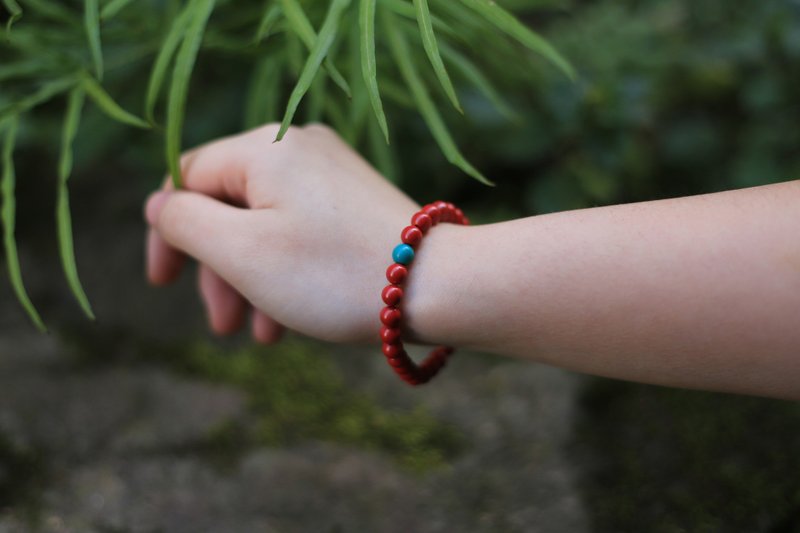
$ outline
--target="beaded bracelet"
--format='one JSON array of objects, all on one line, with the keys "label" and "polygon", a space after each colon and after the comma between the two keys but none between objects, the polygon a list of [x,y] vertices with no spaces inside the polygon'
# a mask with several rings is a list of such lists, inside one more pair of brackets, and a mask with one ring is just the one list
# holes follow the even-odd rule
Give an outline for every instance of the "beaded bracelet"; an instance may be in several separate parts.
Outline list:
[{"label": "beaded bracelet", "polygon": [[429,229],[440,222],[445,222],[468,225],[470,220],[457,208],[451,203],[438,201],[423,206],[421,210],[412,216],[410,225],[404,228],[401,233],[401,244],[397,245],[392,252],[393,263],[387,268],[386,277],[390,284],[383,289],[382,298],[386,306],[380,311],[382,350],[388,363],[405,382],[411,385],[420,385],[431,380],[446,363],[447,359],[454,351],[453,347],[443,346],[435,348],[419,366],[407,354],[400,339],[400,323],[402,316],[400,305],[404,293],[402,286],[407,278],[409,266],[415,256],[415,249]]}]

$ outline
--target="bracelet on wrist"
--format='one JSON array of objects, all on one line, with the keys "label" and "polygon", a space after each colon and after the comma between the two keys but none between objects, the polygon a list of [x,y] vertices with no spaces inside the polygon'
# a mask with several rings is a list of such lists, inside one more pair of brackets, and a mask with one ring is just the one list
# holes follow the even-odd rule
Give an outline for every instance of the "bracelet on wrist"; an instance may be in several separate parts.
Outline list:
[{"label": "bracelet on wrist", "polygon": [[382,300],[386,305],[380,312],[382,350],[389,364],[401,379],[414,386],[426,383],[432,379],[446,363],[454,348],[446,346],[440,346],[434,349],[422,363],[418,365],[408,356],[400,339],[402,315],[401,306],[404,294],[403,286],[408,277],[410,266],[413,261],[416,249],[429,229],[440,223],[451,223],[468,225],[469,221],[462,211],[449,202],[437,201],[424,206],[412,216],[410,225],[404,228],[401,233],[401,243],[396,246],[392,253],[393,263],[386,269],[386,277],[389,283],[382,291]]}]

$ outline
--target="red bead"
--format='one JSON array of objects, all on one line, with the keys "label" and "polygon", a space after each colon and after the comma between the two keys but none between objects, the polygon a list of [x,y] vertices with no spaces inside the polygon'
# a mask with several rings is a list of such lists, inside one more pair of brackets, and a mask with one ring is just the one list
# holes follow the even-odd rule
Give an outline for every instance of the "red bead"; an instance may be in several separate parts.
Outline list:
[{"label": "red bead", "polygon": [[415,367],[398,366],[394,366],[396,374],[405,380],[417,377],[418,372]]},{"label": "red bead", "polygon": [[386,275],[387,280],[391,283],[395,285],[402,285],[406,278],[407,278],[408,272],[407,268],[403,265],[398,263],[394,263],[387,268]]},{"label": "red bead", "polygon": [[[413,386],[428,382],[446,365],[449,356],[453,351],[453,347],[443,346],[435,348],[419,367],[409,358],[400,339],[401,335],[400,324],[403,316],[399,306],[404,294],[401,286],[408,278],[408,267],[395,262],[386,269],[386,278],[391,283],[382,290],[382,298],[388,307],[381,309],[380,316],[381,323],[380,336],[383,342],[382,349],[388,363],[403,380]],[[401,233],[402,246],[413,247],[419,244],[427,231],[438,222],[449,222],[467,225],[469,220],[460,209],[448,202],[438,201],[423,206],[420,211],[414,214],[411,219],[411,225],[404,228]]]},{"label": "red bead", "polygon": [[400,343],[388,344],[384,343],[382,347],[382,351],[387,358],[394,358],[398,357],[402,354],[404,354],[403,345]]},{"label": "red bead", "polygon": [[440,222],[441,217],[441,213],[439,209],[435,205],[431,204],[427,204],[427,205],[423,207],[421,211],[430,216],[432,220],[433,226]]},{"label": "red bead", "polygon": [[394,306],[399,303],[403,296],[403,291],[400,287],[393,285],[387,285],[382,292],[382,298],[385,303],[389,306]]},{"label": "red bead", "polygon": [[420,368],[430,372],[434,373],[440,369],[444,360],[443,358],[433,356],[429,356],[420,366]]},{"label": "red bead", "polygon": [[401,376],[401,377],[404,381],[410,385],[415,386],[420,384],[423,382],[416,376]]},{"label": "red bead", "polygon": [[448,202],[447,205],[447,210],[448,208],[450,222],[460,223],[460,219],[457,216],[456,212],[456,208],[453,204]]},{"label": "red bead", "polygon": [[451,219],[451,215],[450,211],[446,202],[442,201],[434,202],[435,207],[440,210],[441,215],[440,216],[440,222],[449,222]]},{"label": "red bead", "polygon": [[445,346],[440,346],[431,352],[431,356],[447,358],[454,350],[452,347]]},{"label": "red bead", "polygon": [[432,220],[430,216],[422,212],[418,212],[413,216],[411,220],[411,224],[416,226],[420,229],[423,234],[429,230],[432,225]]},{"label": "red bead", "polygon": [[407,373],[406,369],[409,368],[409,360],[405,357],[400,357],[388,358],[387,360],[390,365],[396,369],[399,369],[400,372]]},{"label": "red bead", "polygon": [[418,379],[419,379],[421,383],[425,383],[429,381],[437,372],[436,371],[432,371],[429,369],[423,369],[421,368],[418,375]]},{"label": "red bead", "polygon": [[401,313],[400,309],[393,307],[384,307],[380,313],[380,319],[383,324],[389,327],[394,327],[398,325],[401,319]]},{"label": "red bead", "polygon": [[413,247],[417,246],[421,241],[423,237],[422,231],[417,226],[411,225],[403,229],[401,233],[401,241]]},{"label": "red bead", "polygon": [[385,325],[380,328],[380,336],[383,341],[388,344],[395,343],[399,339],[400,335],[400,328],[390,328]]}]

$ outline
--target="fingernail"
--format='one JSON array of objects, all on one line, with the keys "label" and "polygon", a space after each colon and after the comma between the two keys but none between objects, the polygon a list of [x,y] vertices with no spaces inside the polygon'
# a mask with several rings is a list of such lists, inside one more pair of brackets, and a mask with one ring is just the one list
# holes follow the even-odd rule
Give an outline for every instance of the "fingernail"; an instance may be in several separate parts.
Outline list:
[{"label": "fingernail", "polygon": [[152,226],[154,226],[158,220],[159,215],[164,204],[169,196],[169,192],[165,191],[158,191],[152,194],[151,194],[146,203],[145,212],[145,217],[148,223]]}]

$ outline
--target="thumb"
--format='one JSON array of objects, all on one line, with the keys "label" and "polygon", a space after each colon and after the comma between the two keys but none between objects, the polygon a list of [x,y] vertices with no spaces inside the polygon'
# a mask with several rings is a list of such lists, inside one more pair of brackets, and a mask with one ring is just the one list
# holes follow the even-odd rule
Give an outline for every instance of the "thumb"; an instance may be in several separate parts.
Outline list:
[{"label": "thumb", "polygon": [[236,258],[240,256],[249,223],[246,210],[234,207],[202,194],[189,191],[168,191],[157,191],[148,199],[145,209],[145,215],[148,222],[156,232],[166,243],[204,263],[224,277],[234,270]]}]

